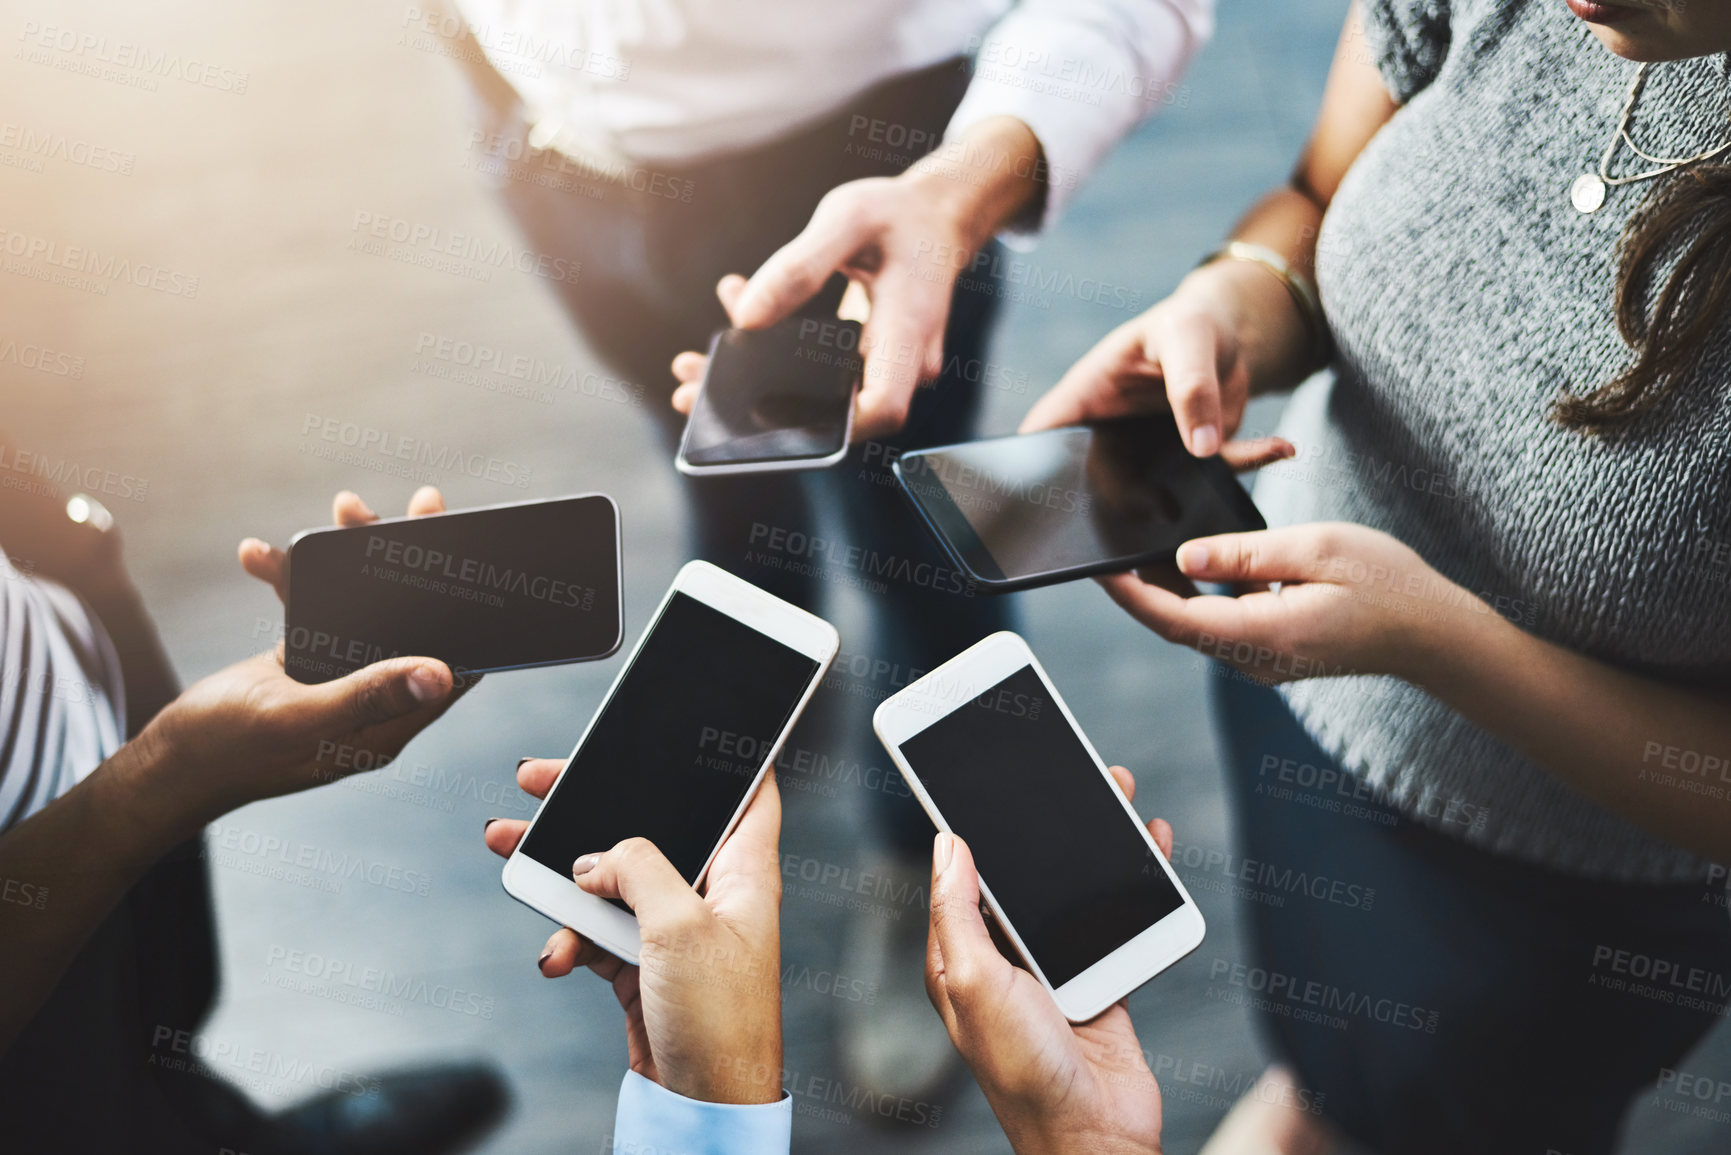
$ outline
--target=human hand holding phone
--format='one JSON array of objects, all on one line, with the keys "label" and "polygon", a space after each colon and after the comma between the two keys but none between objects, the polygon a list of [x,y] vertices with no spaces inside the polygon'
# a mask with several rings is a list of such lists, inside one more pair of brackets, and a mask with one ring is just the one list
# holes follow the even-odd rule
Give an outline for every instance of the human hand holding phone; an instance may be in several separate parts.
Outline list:
[{"label": "human hand holding phone", "polygon": [[[1012,116],[980,120],[896,177],[870,177],[836,186],[821,200],[805,230],[770,257],[750,278],[730,274],[719,283],[718,293],[735,327],[763,328],[789,317],[819,292],[834,273],[844,274],[851,283],[841,314],[851,317],[850,299],[864,306],[864,373],[853,430],[855,441],[892,435],[904,427],[917,387],[938,377],[943,369],[944,339],[956,280],[994,233],[1024,213],[1043,196],[1041,145],[1029,127]],[[703,369],[703,355],[691,351],[676,358],[674,372],[682,383],[672,402],[680,412],[689,413]]]},{"label": "human hand holding phone", "polygon": [[[285,674],[281,646],[210,675],[167,704],[129,741],[61,798],[0,836],[0,877],[26,877],[56,896],[53,904],[0,928],[0,1050],[7,1046],[49,994],[91,932],[143,873],[212,820],[245,803],[321,785],[363,767],[386,763],[461,695],[447,666],[429,658],[400,658],[372,665],[320,686],[303,685]],[[260,579],[277,585],[281,554],[251,538],[241,546],[243,566]],[[372,517],[355,495],[343,494],[337,500],[338,522]],[[443,506],[436,491],[422,491],[413,506],[430,513]],[[85,848],[70,856],[66,847]]]},{"label": "human hand holding phone", "polygon": [[[1082,1151],[1111,1155],[1161,1152],[1162,1102],[1156,1079],[1147,1064],[1124,1000],[1084,1024],[1071,1024],[1039,981],[1000,951],[981,913],[979,881],[970,849],[960,837],[941,832],[935,840],[926,975],[928,994],[1018,1155]],[[1173,834],[1167,822],[1157,818],[1147,825],[1162,854],[1170,858]],[[1128,798],[1135,794],[1135,780],[1125,767],[1112,766],[1110,772]]]},{"label": "human hand holding phone", "polygon": [[[273,650],[238,662],[192,685],[170,704],[113,760],[118,780],[129,787],[144,817],[181,838],[219,815],[247,803],[320,785],[393,758],[414,736],[444,713],[464,692],[445,663],[430,658],[402,657],[376,663],[319,686],[305,686],[285,674],[281,642]],[[239,545],[240,563],[249,574],[284,593],[283,551],[250,537]],[[341,526],[363,525],[378,519],[358,496],[345,490],[333,500],[333,519]],[[445,503],[437,490],[425,486],[410,499],[410,517],[442,512]]]},{"label": "human hand holding phone", "polygon": [[[676,1094],[712,1103],[769,1104],[780,1100],[782,1060],[779,935],[781,806],[773,772],[768,773],[737,825],[717,853],[700,896],[661,853],[644,838],[629,839],[608,850],[583,855],[572,866],[578,886],[597,897],[623,900],[633,908],[642,931],[641,966],[628,965],[568,928],[561,928],[545,944],[537,966],[546,977],[560,977],[583,965],[611,983],[625,1015],[630,1068]],[[545,798],[566,762],[561,759],[525,759],[517,771],[519,785],[535,798]],[[525,820],[493,819],[486,824],[483,837],[492,852],[509,859],[529,825]]]}]

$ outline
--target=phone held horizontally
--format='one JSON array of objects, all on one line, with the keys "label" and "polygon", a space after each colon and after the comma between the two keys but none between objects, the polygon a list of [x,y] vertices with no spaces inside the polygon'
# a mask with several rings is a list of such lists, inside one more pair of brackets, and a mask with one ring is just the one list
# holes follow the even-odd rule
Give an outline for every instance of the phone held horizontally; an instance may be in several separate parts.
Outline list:
[{"label": "phone held horizontally", "polygon": [[855,395],[861,378],[860,325],[852,321],[796,317],[762,330],[725,329],[714,335],[705,375],[683,434],[676,461],[679,471],[691,475],[722,474],[822,468],[835,464],[845,456],[851,434]]},{"label": "phone held horizontally", "polygon": [[1021,637],[1002,631],[989,636],[886,700],[874,713],[874,729],[934,825],[966,840],[979,871],[981,893],[1005,935],[1069,1020],[1080,1023],[1092,1018],[1197,947],[1206,932],[1201,913]]},{"label": "phone held horizontally", "polygon": [[1019,590],[1171,560],[1179,544],[1196,536],[1263,529],[1266,523],[1231,470],[1218,456],[1200,460],[1189,454],[1169,413],[992,439],[904,453],[892,465],[903,492],[959,568],[989,593]]},{"label": "phone held horizontally", "polygon": [[283,665],[292,678],[305,683],[325,683],[375,661],[403,655],[439,658],[463,675],[599,659],[618,651],[622,634],[619,517],[611,497],[592,494],[507,504],[422,517],[383,520],[362,526],[305,531],[295,537],[288,552]]},{"label": "phone held horizontally", "polygon": [[643,837],[655,845],[693,887],[700,887],[717,850],[739,820],[840,645],[831,625],[707,563],[693,561],[682,569],[507,863],[501,880],[508,894],[550,918],[576,930],[627,962],[636,963],[641,946],[636,918],[623,903],[600,899],[578,888],[570,873],[577,856],[608,850],[626,838]]}]

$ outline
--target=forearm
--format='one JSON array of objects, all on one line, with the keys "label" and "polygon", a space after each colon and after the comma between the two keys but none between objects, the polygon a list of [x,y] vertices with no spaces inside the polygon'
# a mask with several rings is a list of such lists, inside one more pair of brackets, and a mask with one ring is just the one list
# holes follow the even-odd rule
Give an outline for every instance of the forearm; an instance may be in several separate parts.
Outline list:
[{"label": "forearm", "polygon": [[1731,854],[1731,695],[1672,685],[1620,669],[1534,637],[1488,611],[1465,622],[1451,618],[1414,650],[1414,667],[1405,676],[1566,783],[1608,809],[1701,856],[1724,862]]},{"label": "forearm", "polygon": [[1285,259],[1294,271],[1314,282],[1317,240],[1325,208],[1296,185],[1289,184],[1271,191],[1256,203],[1236,224],[1231,232],[1232,239],[1259,245],[1271,249]]},{"label": "forearm", "polygon": [[10,900],[0,903],[0,1051],[10,1043],[58,983],[63,972],[91,934],[140,876],[197,826],[175,821],[162,808],[162,800],[141,798],[133,787],[135,763],[148,754],[134,741],[72,790],[0,838],[0,883]]}]

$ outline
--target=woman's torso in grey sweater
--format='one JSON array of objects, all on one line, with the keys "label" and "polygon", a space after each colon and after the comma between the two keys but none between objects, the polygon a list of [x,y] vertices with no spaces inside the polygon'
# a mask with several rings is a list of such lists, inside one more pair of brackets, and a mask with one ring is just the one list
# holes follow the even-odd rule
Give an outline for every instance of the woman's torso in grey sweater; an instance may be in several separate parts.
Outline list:
[{"label": "woman's torso in grey sweater", "polygon": [[[1694,376],[1625,437],[1603,440],[1556,426],[1549,413],[1559,391],[1590,392],[1633,360],[1613,323],[1618,238],[1653,182],[1613,188],[1599,213],[1583,217],[1569,203],[1571,182],[1599,163],[1637,66],[1613,56],[1556,0],[1368,0],[1366,52],[1404,106],[1357,159],[1330,208],[1319,239],[1318,282],[1339,350],[1333,375],[1299,391],[1281,426],[1300,448],[1298,460],[1267,471],[1256,489],[1272,524],[1344,519],[1387,531],[1533,634],[1625,668],[1699,684],[1731,674],[1731,325],[1719,329]],[[1578,873],[1641,880],[1690,878],[1701,862],[1603,809],[1422,691],[1388,677],[1331,677],[1288,686],[1290,704],[1325,748],[1410,814],[1490,849]],[[1689,155],[1731,136],[1731,89],[1724,55],[1654,66],[1630,131],[1653,156]],[[1673,737],[1657,732],[1627,769],[1652,789],[1699,789],[1731,798],[1731,750],[1678,752]],[[1622,150],[1613,174],[1651,166]]]}]

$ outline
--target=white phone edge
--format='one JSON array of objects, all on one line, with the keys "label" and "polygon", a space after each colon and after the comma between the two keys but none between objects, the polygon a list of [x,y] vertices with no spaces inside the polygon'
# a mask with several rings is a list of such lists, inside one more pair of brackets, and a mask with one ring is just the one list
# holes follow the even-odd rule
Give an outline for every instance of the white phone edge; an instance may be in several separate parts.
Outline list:
[{"label": "white phone edge", "polygon": [[[642,632],[566,760],[567,768],[632,667],[639,652],[676,592],[687,594],[816,661],[817,666],[781,733],[768,749],[739,805],[711,850],[695,883],[700,888],[717,852],[738,823],[839,650],[839,635],[831,624],[707,562],[692,561],[683,566],[651,616],[649,627]],[[592,939],[598,945],[628,963],[638,963],[642,942],[635,916],[580,889],[570,875],[560,873],[521,853],[521,846],[564,781],[563,769],[530,821],[518,848],[507,860],[500,876],[504,890],[515,899],[541,914]]]},{"label": "white phone edge", "polygon": [[901,745],[1025,666],[1033,669],[1100,772],[1112,786],[1126,815],[1149,846],[1182,900],[1181,906],[1059,987],[1052,986],[983,879],[980,890],[1003,931],[1037,980],[1050,992],[1063,1015],[1074,1024],[1090,1020],[1193,951],[1202,943],[1207,929],[1201,911],[1131,805],[1024,639],[1008,630],[984,638],[880,704],[873,716],[873,729],[931,820],[943,832],[951,828],[902,752]]}]

